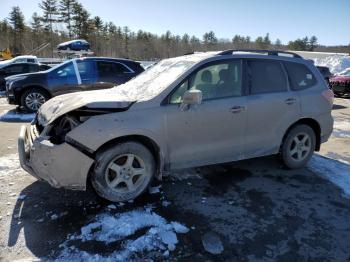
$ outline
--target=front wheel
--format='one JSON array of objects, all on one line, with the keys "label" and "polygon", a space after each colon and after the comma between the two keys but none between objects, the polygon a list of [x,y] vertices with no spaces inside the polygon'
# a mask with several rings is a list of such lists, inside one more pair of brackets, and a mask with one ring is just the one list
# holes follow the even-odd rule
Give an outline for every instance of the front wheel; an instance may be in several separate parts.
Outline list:
[{"label": "front wheel", "polygon": [[44,91],[40,89],[36,88],[32,88],[26,91],[25,91],[21,97],[21,104],[26,110],[27,111],[32,112],[36,112],[41,106],[43,104],[49,99],[49,95]]},{"label": "front wheel", "polygon": [[295,169],[300,168],[305,166],[312,156],[314,151],[315,151],[316,139],[315,133],[312,128],[307,125],[298,125],[291,129],[287,135],[283,142],[281,150],[282,161],[287,167],[291,169]]},{"label": "front wheel", "polygon": [[152,180],[156,169],[153,155],[146,147],[139,143],[135,142],[125,142],[109,148],[98,153],[96,160],[96,164],[91,177],[92,184],[98,195],[108,200],[115,202],[132,200],[141,195],[148,187]]}]

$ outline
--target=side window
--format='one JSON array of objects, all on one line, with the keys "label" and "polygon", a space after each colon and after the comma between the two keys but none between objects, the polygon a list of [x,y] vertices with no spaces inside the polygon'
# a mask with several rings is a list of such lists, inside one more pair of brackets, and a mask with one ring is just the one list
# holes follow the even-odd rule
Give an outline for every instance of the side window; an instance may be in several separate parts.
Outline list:
[{"label": "side window", "polygon": [[15,60],[14,63],[22,63],[27,62],[27,59],[23,58],[19,58]]},{"label": "side window", "polygon": [[94,62],[90,60],[78,60],[77,62],[78,70],[80,74],[82,80],[85,79],[90,79],[93,75],[94,67],[93,69]]},{"label": "side window", "polygon": [[285,66],[289,76],[289,79],[291,83],[291,88],[294,90],[299,90],[307,88],[312,86],[317,83],[315,77],[312,73],[305,65],[296,63],[289,62],[285,62]]},{"label": "side window", "polygon": [[53,73],[55,77],[61,78],[72,77],[76,77],[74,67],[72,62],[70,62],[68,63],[63,65],[56,69]]},{"label": "side window", "polygon": [[240,96],[242,95],[242,82],[241,73],[242,69],[240,60],[235,60],[233,61],[228,61],[222,62],[205,67],[201,69],[193,74],[181,85],[178,88],[173,94],[170,99],[170,103],[179,103],[182,101],[182,97],[186,90],[194,89],[202,91],[203,99],[204,100],[214,99],[218,98]]},{"label": "side window", "polygon": [[97,69],[99,76],[104,77],[108,77],[112,75],[126,73],[127,73],[131,71],[123,65],[119,63],[108,62],[102,61],[98,61],[97,64]]},{"label": "side window", "polygon": [[8,66],[10,67],[6,68],[6,73],[9,74],[16,74],[23,73],[24,70],[23,65],[11,65],[13,66]]},{"label": "side window", "polygon": [[33,59],[27,59],[27,62],[30,63],[35,63],[35,60]]},{"label": "side window", "polygon": [[37,72],[38,70],[38,66],[35,64],[29,64],[28,66],[27,64],[28,70],[29,73],[33,72]]},{"label": "side window", "polygon": [[282,67],[281,63],[276,61],[258,60],[247,60],[247,69],[249,80],[249,86],[251,94],[260,94],[267,93],[280,92],[287,91],[287,80],[286,75]]}]

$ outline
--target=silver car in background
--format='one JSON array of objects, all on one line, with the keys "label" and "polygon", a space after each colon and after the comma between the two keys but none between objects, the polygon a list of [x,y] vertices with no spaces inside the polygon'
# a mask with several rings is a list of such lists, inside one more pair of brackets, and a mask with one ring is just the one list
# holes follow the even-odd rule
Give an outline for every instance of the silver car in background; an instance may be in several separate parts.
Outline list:
[{"label": "silver car in background", "polygon": [[162,175],[175,169],[222,163],[269,155],[279,155],[285,165],[289,168],[299,168],[305,166],[315,150],[319,151],[321,143],[326,142],[332,132],[333,124],[331,113],[333,96],[321,74],[312,63],[293,53],[265,50],[229,50],[222,52],[199,53],[163,60],[127,83],[109,90],[83,92],[64,95],[53,98],[43,105],[31,125],[22,127],[19,139],[19,154],[22,167],[32,175],[49,183],[53,186],[84,190],[89,179],[98,194],[111,201],[126,201],[139,196],[150,184],[153,178],[161,179]]}]

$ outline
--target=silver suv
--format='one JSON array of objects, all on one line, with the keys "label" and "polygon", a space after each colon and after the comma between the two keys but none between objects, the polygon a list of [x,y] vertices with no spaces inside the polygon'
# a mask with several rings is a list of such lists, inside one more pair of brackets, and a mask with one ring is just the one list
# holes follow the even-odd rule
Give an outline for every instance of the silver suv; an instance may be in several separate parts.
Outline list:
[{"label": "silver suv", "polygon": [[320,150],[320,143],[326,142],[332,132],[333,122],[331,115],[333,95],[320,73],[312,63],[293,53],[274,51],[229,51],[200,53],[163,60],[125,84],[108,90],[83,92],[64,95],[53,98],[41,107],[34,121],[27,127],[22,127],[19,138],[19,154],[22,167],[36,178],[45,180],[53,186],[84,190],[89,179],[98,194],[111,201],[124,201],[133,199],[145,191],[154,177],[160,179],[162,175],[174,169],[221,163],[268,155],[279,154],[287,168],[299,168],[305,166],[315,150]]}]

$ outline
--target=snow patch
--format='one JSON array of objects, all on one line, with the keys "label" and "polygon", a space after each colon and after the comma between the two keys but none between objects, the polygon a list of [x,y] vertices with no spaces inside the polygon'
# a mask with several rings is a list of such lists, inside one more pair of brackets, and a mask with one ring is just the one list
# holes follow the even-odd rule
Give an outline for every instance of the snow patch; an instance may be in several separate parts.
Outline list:
[{"label": "snow patch", "polygon": [[21,172],[23,172],[22,167],[21,169],[18,157],[18,154],[12,154],[2,157],[0,157],[0,177],[11,176],[17,175]]},{"label": "snow patch", "polygon": [[161,185],[153,187],[149,187],[149,193],[152,194],[160,193],[160,191]]},{"label": "snow patch", "polygon": [[345,197],[350,198],[350,165],[334,160],[324,157],[318,155],[314,155],[309,162],[308,167],[311,171],[320,176],[328,180],[343,190]]},{"label": "snow patch", "polygon": [[20,121],[29,122],[33,120],[35,116],[35,113],[30,114],[26,113],[19,113],[15,111],[11,110],[4,110],[2,114],[0,114],[0,121]]},{"label": "snow patch", "polygon": [[219,254],[223,252],[224,248],[219,236],[216,233],[212,232],[208,232],[202,236],[202,242],[204,249],[208,252],[212,254]]},{"label": "snow patch", "polygon": [[[187,233],[189,229],[178,222],[172,222],[168,223],[164,218],[146,208],[143,208],[123,213],[115,214],[104,213],[97,216],[93,222],[81,228],[81,233],[69,237],[67,241],[60,245],[63,249],[56,260],[73,260],[84,261],[82,260],[95,261],[103,260],[112,261],[125,261],[136,258],[140,254],[144,259],[145,253],[149,252],[150,256],[154,255],[157,251],[160,255],[169,256],[168,250],[174,250],[178,241],[176,233]],[[76,241],[86,242],[89,241],[98,241],[106,244],[120,241],[121,245],[119,250],[115,250],[112,254],[105,256],[98,254],[90,254],[77,248]],[[133,238],[134,235],[143,230],[146,232],[140,236]],[[71,241],[74,241],[75,246],[72,246]]]},{"label": "snow patch", "polygon": [[336,137],[349,138],[350,138],[350,122],[348,121],[342,120],[344,121],[335,121],[333,127],[333,131],[332,135]]},{"label": "snow patch", "polygon": [[345,55],[331,55],[329,56],[316,58],[314,59],[315,65],[321,66],[325,66],[329,67],[330,71],[335,74],[340,72],[349,67],[350,67],[350,57]]}]

